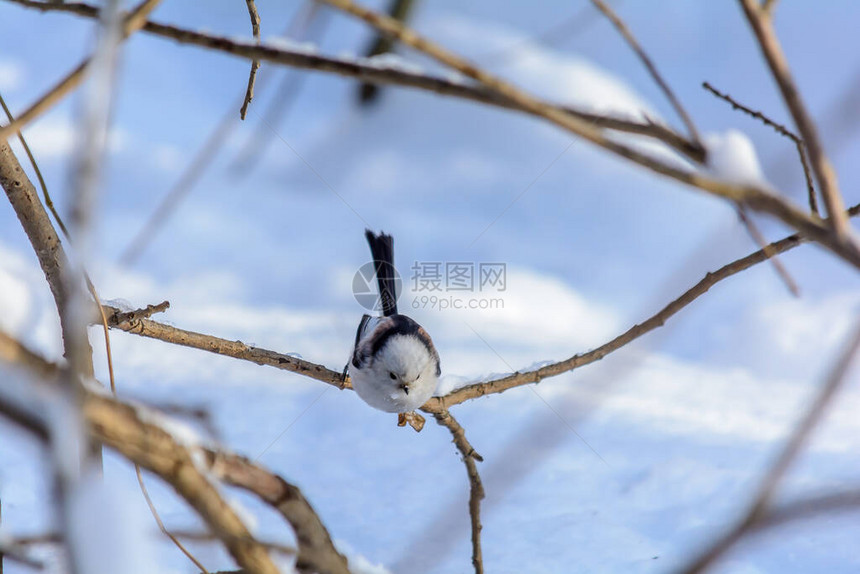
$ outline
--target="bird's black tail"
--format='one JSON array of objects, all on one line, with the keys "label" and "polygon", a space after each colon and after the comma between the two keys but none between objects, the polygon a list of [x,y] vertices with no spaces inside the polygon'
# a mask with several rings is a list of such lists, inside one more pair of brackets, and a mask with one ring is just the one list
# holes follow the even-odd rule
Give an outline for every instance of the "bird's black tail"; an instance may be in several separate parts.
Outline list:
[{"label": "bird's black tail", "polygon": [[374,262],[378,283],[382,312],[386,316],[397,314],[396,270],[394,266],[393,247],[393,237],[384,233],[374,234],[371,230],[367,229],[365,234],[370,247]]}]

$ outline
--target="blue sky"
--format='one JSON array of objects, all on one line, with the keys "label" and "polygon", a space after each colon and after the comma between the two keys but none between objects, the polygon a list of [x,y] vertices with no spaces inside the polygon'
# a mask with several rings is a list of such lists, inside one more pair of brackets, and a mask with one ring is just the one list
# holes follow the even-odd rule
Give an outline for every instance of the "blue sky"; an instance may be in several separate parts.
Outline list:
[{"label": "blue sky", "polygon": [[[373,110],[358,110],[352,80],[311,73],[253,173],[237,174],[230,166],[260,123],[284,71],[264,64],[248,120],[239,123],[237,100],[246,89],[247,62],[138,33],[124,48],[93,272],[102,294],[137,306],[168,299],[173,303],[165,321],[291,353],[338,368],[345,362],[361,310],[350,293],[352,274],[369,258],[362,234],[366,224],[394,234],[401,273],[415,261],[505,261],[509,275],[504,311],[414,313],[435,339],[449,383],[586,351],[654,312],[703,274],[755,249],[729,205],[624,164],[531,118],[415,91],[388,89]],[[803,246],[782,258],[804,293],[795,301],[765,264],[720,285],[654,335],[602,364],[540,384],[541,399],[525,388],[455,410],[486,461],[485,555],[491,571],[522,571],[539,543],[550,548],[532,571],[558,572],[564,564],[581,564],[583,570],[663,572],[733,516],[832,357],[859,306],[857,274],[819,248]],[[449,531],[461,534],[441,553],[426,532],[445,502],[466,496],[463,470],[444,432],[431,426],[419,435],[406,433],[354,397],[287,374],[116,334],[114,351],[122,389],[143,400],[200,403],[211,409],[228,445],[254,456],[313,402],[311,409],[261,459],[299,483],[346,548],[392,570],[462,571],[468,564],[467,519],[462,503]],[[418,29],[479,62],[489,54],[508,54],[491,69],[548,98],[635,113],[644,108],[679,126],[651,79],[613,29],[582,2],[502,3],[424,1],[413,20]],[[615,4],[705,133],[741,130],[754,145],[767,179],[801,203],[805,186],[790,142],[718,101],[699,86],[705,80],[783,123],[790,123],[737,4],[730,2],[625,2]],[[833,106],[860,75],[854,35],[860,4],[780,2],[776,23],[792,68],[836,166],[847,204],[859,201],[856,129]],[[65,15],[45,15],[0,2],[0,90],[15,112],[25,107],[82,58],[93,45],[92,22]],[[0,325],[56,356],[60,343],[49,295],[13,212],[0,209]],[[832,572],[855,571],[860,559],[838,521],[788,531],[801,549],[791,555],[775,536],[746,546],[731,557],[737,571],[804,571],[823,564]],[[211,168],[132,267],[117,263],[119,255],[231,105],[236,109],[236,128]],[[790,485],[795,489],[832,487],[856,481],[856,423],[849,414],[859,397],[854,384]],[[68,189],[78,98],[73,96],[26,130],[60,207]],[[248,16],[242,1],[201,3],[166,0],[152,18],[230,36],[249,36]],[[27,471],[0,473],[5,515],[31,529],[41,524],[36,494],[19,477],[34,475],[31,443],[0,447],[2,466]],[[356,53],[369,35],[364,27],[335,14],[317,45],[326,54]],[[260,2],[264,39],[280,35],[297,3]],[[581,26],[548,45],[534,39],[585,9]],[[156,487],[157,498],[178,525],[193,521],[169,493]],[[189,569],[168,547],[158,555],[177,572]],[[758,219],[769,239],[787,234],[781,224]],[[112,460],[112,474],[123,485],[129,470]],[[260,529],[282,537],[273,517],[265,517]],[[406,51],[404,55],[430,71],[435,65]],[[225,557],[200,549],[214,564]]]}]

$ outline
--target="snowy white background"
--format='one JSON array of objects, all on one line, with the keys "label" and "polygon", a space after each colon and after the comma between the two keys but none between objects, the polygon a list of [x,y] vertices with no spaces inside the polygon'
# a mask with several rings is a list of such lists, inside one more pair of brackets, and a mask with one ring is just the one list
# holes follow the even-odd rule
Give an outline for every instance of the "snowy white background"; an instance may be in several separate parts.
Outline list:
[{"label": "snowy white background", "polygon": [[[188,328],[287,352],[339,369],[345,362],[361,312],[350,291],[353,272],[369,258],[362,234],[366,223],[395,235],[397,260],[403,271],[414,261],[504,261],[509,268],[504,310],[412,313],[434,336],[449,383],[565,357],[592,348],[656,311],[704,274],[755,249],[730,206],[629,167],[531,118],[413,91],[388,89],[373,110],[357,109],[353,81],[311,74],[253,173],[238,173],[230,166],[258,126],[283,70],[259,86],[247,122],[237,126],[219,158],[134,266],[119,265],[117,258],[228,108],[245,92],[248,63],[138,33],[125,47],[100,219],[100,256],[92,272],[102,295],[139,306],[168,299],[173,307],[160,319]],[[816,247],[806,246],[782,257],[804,293],[793,300],[769,266],[761,265],[716,287],[660,330],[599,363],[543,383],[468,403],[453,409],[484,461],[484,556],[487,572],[668,572],[735,516],[833,358],[860,305],[860,283],[853,272]],[[304,489],[343,550],[369,572],[464,572],[470,570],[466,475],[448,433],[431,422],[421,434],[395,427],[392,417],[370,409],[355,396],[295,375],[117,333],[111,338],[120,394],[150,402],[202,406],[210,411],[225,443],[278,471]],[[583,2],[504,3],[425,0],[413,18],[416,28],[541,95],[606,111],[647,112],[677,123],[655,87],[615,31]],[[617,5],[710,140],[750,143],[767,180],[802,203],[804,187],[792,144],[701,90],[703,79],[785,123],[789,120],[735,3],[666,1]],[[858,104],[840,108],[840,98],[860,77],[855,28],[860,4],[845,2],[779,4],[777,23],[789,59],[838,169],[847,204],[858,202],[858,141],[850,120]],[[92,22],[65,15],[44,15],[0,2],[0,89],[14,111],[22,109],[83,57],[93,45]],[[860,567],[857,516],[837,516],[786,528],[742,544],[719,567],[730,572],[854,572]],[[59,329],[48,290],[12,209],[0,207],[0,325],[52,357],[60,355]],[[859,483],[860,401],[855,375],[786,484],[785,496]],[[0,488],[4,526],[13,533],[36,533],[52,527],[39,445],[0,420]],[[59,205],[65,204],[78,101],[74,96],[25,130]],[[167,0],[153,18],[242,38],[250,34],[244,2]],[[191,564],[156,534],[129,466],[111,456],[106,461],[107,481],[154,543],[157,572],[192,572]],[[369,37],[366,28],[337,15],[318,43],[326,54],[356,53]],[[167,525],[190,528],[198,522],[168,489],[148,480]],[[256,515],[261,538],[290,542],[289,527],[252,500],[230,493]],[[265,39],[278,35],[299,3],[258,2]],[[194,550],[211,569],[230,568],[230,558],[206,545]],[[579,12],[585,16],[547,44],[534,39]],[[100,333],[93,330],[98,372],[106,377]],[[762,219],[768,237],[780,238],[787,230]]]}]

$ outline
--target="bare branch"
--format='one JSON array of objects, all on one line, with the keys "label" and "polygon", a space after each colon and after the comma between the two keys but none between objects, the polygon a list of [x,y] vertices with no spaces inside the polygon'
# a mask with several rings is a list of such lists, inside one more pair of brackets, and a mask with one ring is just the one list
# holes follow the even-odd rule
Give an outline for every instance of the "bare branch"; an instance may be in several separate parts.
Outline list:
[{"label": "bare branch", "polygon": [[472,554],[472,563],[476,574],[482,574],[484,570],[481,545],[481,534],[482,526],[480,518],[480,504],[485,495],[480,475],[477,469],[476,461],[483,461],[482,457],[476,452],[466,437],[464,429],[447,410],[447,408],[440,411],[431,411],[439,424],[446,427],[451,433],[454,443],[460,452],[466,469],[470,485],[469,509],[471,524]]},{"label": "bare branch", "polygon": [[[0,142],[0,182],[34,250],[53,296],[60,318],[64,341],[74,337],[74,329],[82,330],[82,326],[75,326],[66,319],[66,307],[69,299],[68,288],[63,278],[68,266],[68,261],[59,238],[42,204],[32,183],[26,175],[7,142]],[[89,376],[93,374],[91,361],[84,374]],[[86,338],[86,332],[78,333]]]},{"label": "bare branch", "polygon": [[[202,542],[216,542],[220,541],[217,537],[210,533],[202,532],[175,530],[172,531],[175,537],[189,541]],[[283,544],[272,542],[258,541],[257,542],[269,550],[274,551],[287,556],[293,556],[297,554],[297,550],[293,547]]]},{"label": "bare branch", "polygon": [[810,209],[815,214],[819,213],[813,180],[811,174],[804,143],[800,137],[782,125],[772,120],[759,111],[750,108],[740,103],[728,94],[719,91],[707,82],[703,82],[702,86],[707,90],[717,97],[729,103],[734,110],[739,110],[771,127],[778,133],[793,141],[798,152],[807,187]]},{"label": "bare branch", "polygon": [[603,0],[591,0],[596,8],[606,16],[637,55],[649,73],[665,95],[686,126],[693,141],[700,142],[701,138],[693,121],[667,83],[660,74],[653,62],[638,42],[624,22],[612,8]]},{"label": "bare branch", "polygon": [[150,496],[144,480],[140,465],[136,463],[134,465],[137,481],[151,514],[156,522],[159,529],[199,570],[205,574],[210,574],[206,568],[182,543],[175,534],[168,530],[164,524],[156,507]]},{"label": "bare branch", "polygon": [[848,342],[847,346],[838,359],[809,408],[792,431],[790,437],[777,458],[765,474],[757,493],[748,509],[740,520],[726,533],[719,537],[680,571],[686,574],[692,574],[704,571],[750,531],[760,521],[765,519],[776,489],[790,467],[807,442],[809,437],[822,418],[827,407],[842,385],[854,357],[860,347],[860,322]]},{"label": "bare branch", "polygon": [[800,291],[798,286],[776,254],[772,252],[764,236],[742,206],[738,206],[737,211],[739,218],[758,247],[765,252],[773,267],[791,294],[796,297],[800,297]]},{"label": "bare branch", "polygon": [[[5,559],[39,570],[43,570],[45,565],[39,560],[30,555],[27,549],[17,542],[16,540],[3,538],[5,539],[0,539],[0,563]],[[2,574],[2,564],[0,564],[0,574]]]},{"label": "bare branch", "polygon": [[348,574],[347,561],[334,547],[329,534],[322,521],[298,488],[244,457],[223,451],[206,450],[208,464],[214,474],[226,483],[253,493],[280,513],[290,524],[295,532],[299,547],[298,557],[296,567],[303,572],[316,572],[332,574]]},{"label": "bare branch", "polygon": [[[257,72],[260,66],[259,60],[252,60],[245,98],[240,111],[240,117],[243,121],[245,119],[248,107],[254,96],[254,88]],[[246,0],[248,10],[251,21],[253,35],[258,44],[260,43],[260,18],[254,0]]]},{"label": "bare branch", "polygon": [[127,312],[122,312],[117,309],[109,308],[112,311],[109,320],[110,326],[116,326],[120,324],[133,322],[142,319],[147,319],[155,314],[165,312],[170,306],[169,301],[164,301],[156,305],[150,304],[143,308]]},{"label": "bare branch", "polygon": [[342,373],[331,370],[323,366],[288,355],[247,345],[238,341],[231,341],[208,335],[185,330],[144,318],[135,318],[131,320],[120,321],[116,318],[123,314],[117,309],[107,306],[106,309],[110,311],[109,322],[112,327],[143,336],[252,362],[261,365],[266,365],[297,373],[330,384],[339,388],[349,388],[349,382],[343,380]]},{"label": "bare branch", "polygon": [[793,78],[772,24],[771,18],[757,0],[739,0],[756,37],[763,54],[810,155],[812,166],[834,230],[838,235],[847,241],[850,237],[850,227],[844,212],[844,205],[839,189],[836,173],[826,155],[818,135],[816,127],[804,104]]}]

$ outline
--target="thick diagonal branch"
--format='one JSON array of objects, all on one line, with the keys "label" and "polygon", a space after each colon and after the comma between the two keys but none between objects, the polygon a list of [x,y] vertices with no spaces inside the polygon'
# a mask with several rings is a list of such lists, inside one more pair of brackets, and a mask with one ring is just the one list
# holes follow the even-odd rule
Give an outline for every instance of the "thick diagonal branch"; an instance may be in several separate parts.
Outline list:
[{"label": "thick diagonal branch", "polygon": [[299,549],[296,567],[303,572],[317,572],[321,574],[348,574],[347,559],[335,549],[328,531],[318,515],[298,488],[281,478],[244,457],[230,453],[206,449],[208,464],[214,474],[226,483],[253,493],[276,510],[292,526],[297,538]]},{"label": "thick diagonal branch", "polygon": [[103,443],[119,452],[131,461],[152,472],[170,484],[200,515],[219,538],[239,565],[250,572],[277,574],[278,570],[270,558],[266,549],[252,538],[247,528],[210,480],[199,469],[192,450],[180,444],[166,431],[142,417],[136,408],[113,399],[91,393],[87,398],[84,411],[94,433]]}]

